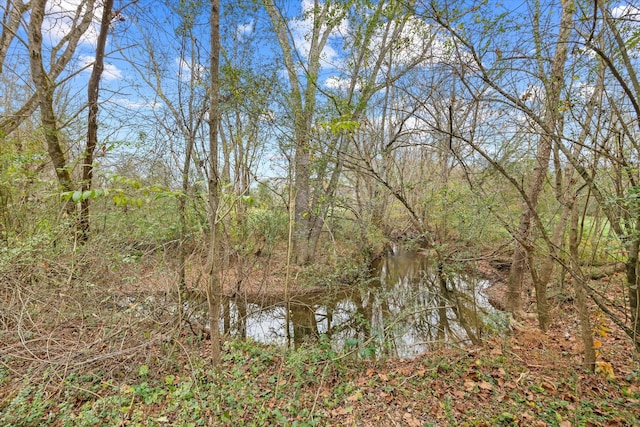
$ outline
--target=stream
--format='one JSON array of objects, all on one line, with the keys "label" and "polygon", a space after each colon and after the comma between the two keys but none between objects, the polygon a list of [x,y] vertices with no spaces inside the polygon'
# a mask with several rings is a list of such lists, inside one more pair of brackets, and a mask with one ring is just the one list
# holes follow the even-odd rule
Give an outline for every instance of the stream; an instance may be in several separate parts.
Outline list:
[{"label": "stream", "polygon": [[363,357],[386,356],[405,358],[415,357],[440,346],[462,346],[477,343],[500,323],[500,313],[491,306],[483,292],[491,283],[473,275],[436,265],[433,260],[423,254],[395,249],[374,265],[371,280],[365,285],[356,285],[340,291],[332,290],[311,296],[297,297],[289,302],[290,315],[288,329],[286,323],[287,304],[283,301],[265,304],[248,303],[237,299],[228,301],[225,319],[221,320],[221,326],[233,336],[243,337],[266,343],[299,345],[309,340],[327,339],[338,350],[358,350]]}]

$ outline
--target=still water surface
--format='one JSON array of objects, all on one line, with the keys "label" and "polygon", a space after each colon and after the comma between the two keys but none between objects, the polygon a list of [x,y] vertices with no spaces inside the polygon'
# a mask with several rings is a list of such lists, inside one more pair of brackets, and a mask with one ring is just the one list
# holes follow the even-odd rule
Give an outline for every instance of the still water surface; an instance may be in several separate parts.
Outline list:
[{"label": "still water surface", "polygon": [[417,253],[396,250],[375,264],[370,282],[339,291],[331,290],[324,294],[296,298],[289,302],[290,313],[289,328],[285,328],[287,305],[284,301],[266,304],[246,303],[234,299],[229,303],[225,329],[233,335],[248,337],[263,343],[298,344],[323,337],[331,340],[333,346],[339,349],[356,349],[365,356],[382,355],[405,358],[415,357],[439,346],[462,346],[478,342],[487,332],[489,323],[498,319],[499,315],[482,292],[490,282],[459,271],[455,272],[446,266],[438,266],[427,256]]}]

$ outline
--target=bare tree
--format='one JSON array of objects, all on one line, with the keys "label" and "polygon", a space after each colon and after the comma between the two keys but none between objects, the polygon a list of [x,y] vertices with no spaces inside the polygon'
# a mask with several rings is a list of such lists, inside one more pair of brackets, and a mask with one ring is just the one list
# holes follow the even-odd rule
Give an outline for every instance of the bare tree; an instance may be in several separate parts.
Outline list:
[{"label": "bare tree", "polygon": [[221,45],[220,44],[220,5],[219,0],[211,0],[210,19],[210,51],[209,124],[209,178],[208,182],[209,218],[210,235],[209,244],[209,273],[207,291],[211,337],[211,355],[214,366],[218,367],[221,362],[221,348],[219,324],[221,312],[222,288],[220,278],[221,263],[219,258],[218,211],[220,203],[220,181],[218,160],[219,104],[219,62]]},{"label": "bare tree", "polygon": [[93,177],[94,165],[94,156],[98,141],[98,121],[100,82],[104,67],[105,50],[108,33],[111,23],[112,18],[113,0],[105,0],[103,4],[103,10],[99,32],[97,40],[95,60],[91,75],[88,84],[88,116],[87,139],[82,166],[82,173],[81,188],[82,194],[80,210],[80,216],[78,222],[78,231],[82,240],[88,239],[90,229],[89,210],[91,197],[85,196],[86,192],[91,190]]}]

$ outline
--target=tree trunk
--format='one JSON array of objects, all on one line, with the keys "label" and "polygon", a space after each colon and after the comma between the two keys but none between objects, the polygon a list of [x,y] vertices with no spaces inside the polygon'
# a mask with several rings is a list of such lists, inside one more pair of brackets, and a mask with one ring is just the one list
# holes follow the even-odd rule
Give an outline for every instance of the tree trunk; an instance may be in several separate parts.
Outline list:
[{"label": "tree trunk", "polygon": [[[525,204],[518,229],[518,237],[514,251],[512,265],[509,276],[506,304],[506,309],[516,315],[523,314],[522,290],[527,261],[527,252],[533,250],[534,243],[532,238],[531,221],[534,212],[537,208],[539,195],[542,191],[547,176],[554,135],[558,130],[560,115],[558,108],[568,50],[568,42],[572,29],[572,20],[574,9],[573,0],[562,0],[562,13],[554,58],[551,67],[551,75],[545,86],[546,91],[544,123],[544,129],[541,135],[537,150],[535,164],[528,191],[528,203]],[[547,325],[549,316],[546,301],[546,283],[538,282],[536,288],[536,297],[538,301],[538,314],[541,319],[541,324]],[[536,268],[532,264],[528,268]]]},{"label": "tree trunk", "polygon": [[[29,44],[31,76],[38,95],[38,105],[40,109],[42,125],[49,155],[52,161],[61,190],[68,193],[73,190],[72,180],[66,158],[61,146],[57,121],[53,106],[54,84],[44,70],[42,52],[42,25],[45,13],[46,0],[35,0],[32,4],[31,16],[29,26]],[[75,210],[74,204],[69,200],[64,203],[67,214],[73,214]]]},{"label": "tree trunk", "polygon": [[20,0],[7,0],[4,9],[4,15],[2,21],[2,30],[0,34],[0,74],[2,74],[4,61],[10,46],[18,31],[22,15],[29,9],[29,2],[26,3]]},{"label": "tree trunk", "polygon": [[[104,60],[106,43],[108,32],[110,27],[113,4],[113,0],[105,0],[103,6],[103,14],[101,20],[100,30],[97,41],[95,61],[88,84],[88,115],[87,140],[82,167],[82,180],[81,189],[83,193],[90,190],[92,186],[94,155],[98,140],[98,119],[99,84],[104,68]],[[79,238],[83,241],[88,240],[90,228],[89,211],[91,197],[83,197],[81,201],[80,216],[78,223]]]},{"label": "tree trunk", "polygon": [[219,322],[220,318],[222,291],[220,279],[219,241],[218,237],[217,222],[219,202],[218,137],[219,109],[219,66],[220,44],[220,5],[219,0],[211,0],[210,21],[211,36],[210,69],[210,91],[209,96],[210,100],[209,117],[209,158],[210,162],[209,175],[209,223],[210,231],[209,254],[209,277],[207,291],[207,296],[210,322],[211,340],[211,355],[213,366],[219,367],[221,360],[221,348]]},{"label": "tree trunk", "polygon": [[569,240],[570,264],[574,276],[573,281],[577,307],[582,340],[584,347],[584,362],[585,368],[593,372],[595,368],[596,359],[592,331],[584,288],[584,276],[581,270],[578,249],[579,245],[578,230],[579,217],[578,208],[575,197],[568,203],[571,214]]},{"label": "tree trunk", "polygon": [[640,300],[640,294],[638,280],[638,268],[640,244],[640,239],[635,237],[627,244],[628,259],[626,263],[626,275],[628,291],[629,304],[631,319],[631,329],[633,334],[632,338],[635,344],[636,351],[640,352],[640,343],[638,339],[640,336],[640,308],[638,304]]}]

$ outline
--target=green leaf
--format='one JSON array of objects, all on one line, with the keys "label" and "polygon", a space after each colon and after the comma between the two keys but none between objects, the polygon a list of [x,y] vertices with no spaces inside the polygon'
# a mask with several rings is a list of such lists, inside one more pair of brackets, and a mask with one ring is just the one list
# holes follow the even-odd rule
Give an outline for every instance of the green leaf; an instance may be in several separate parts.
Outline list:
[{"label": "green leaf", "polygon": [[138,375],[141,377],[147,376],[149,373],[149,369],[148,365],[144,364],[146,365],[141,365],[138,372]]},{"label": "green leaf", "polygon": [[72,200],[75,204],[76,203],[80,201],[83,195],[84,194],[80,191],[75,191],[74,193],[73,191]]}]

